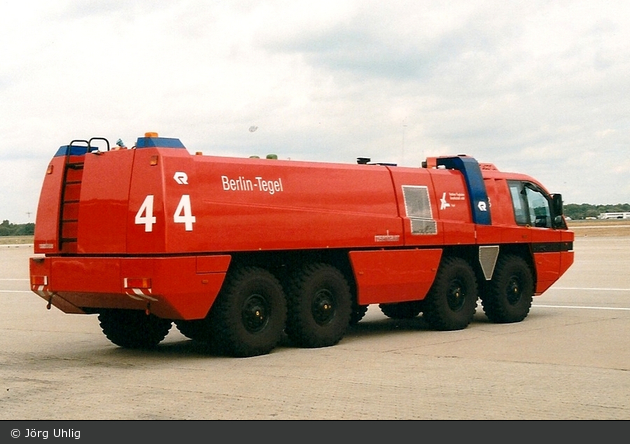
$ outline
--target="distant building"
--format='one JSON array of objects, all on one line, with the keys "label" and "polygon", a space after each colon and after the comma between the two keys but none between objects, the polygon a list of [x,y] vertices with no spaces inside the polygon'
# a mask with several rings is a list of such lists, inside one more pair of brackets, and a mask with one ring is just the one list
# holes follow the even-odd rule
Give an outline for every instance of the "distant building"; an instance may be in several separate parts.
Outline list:
[{"label": "distant building", "polygon": [[630,212],[609,212],[605,213],[601,213],[598,217],[600,219],[630,219]]}]

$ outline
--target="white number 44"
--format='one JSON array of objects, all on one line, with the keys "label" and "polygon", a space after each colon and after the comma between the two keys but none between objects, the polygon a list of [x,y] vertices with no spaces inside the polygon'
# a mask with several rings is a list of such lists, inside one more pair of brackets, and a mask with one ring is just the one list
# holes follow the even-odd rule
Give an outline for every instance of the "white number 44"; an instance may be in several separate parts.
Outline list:
[{"label": "white number 44", "polygon": [[[173,216],[173,223],[184,223],[186,231],[193,231],[193,225],[196,221],[196,217],[192,215],[190,196],[183,194]],[[152,227],[158,221],[153,214],[154,195],[147,195],[135,217],[135,224],[145,226],[145,232],[152,232]]]}]

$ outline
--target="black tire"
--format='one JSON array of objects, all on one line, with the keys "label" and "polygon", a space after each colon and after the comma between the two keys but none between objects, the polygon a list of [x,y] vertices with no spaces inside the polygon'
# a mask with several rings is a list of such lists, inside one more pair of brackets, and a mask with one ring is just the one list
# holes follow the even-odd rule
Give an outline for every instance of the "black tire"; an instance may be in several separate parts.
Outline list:
[{"label": "black tire", "polygon": [[277,346],[283,335],[286,319],[286,299],[281,285],[274,275],[265,269],[256,267],[243,267],[231,271],[209,314],[209,338],[213,346],[218,352],[237,357],[245,357],[268,354]]},{"label": "black tire", "polygon": [[379,308],[384,315],[392,319],[411,319],[417,317],[421,313],[422,309],[422,301],[408,301],[410,302],[393,303],[383,304],[379,304]]},{"label": "black tire", "polygon": [[353,303],[353,310],[351,314],[350,323],[353,326],[357,324],[361,321],[367,312],[368,308],[368,305],[359,305],[355,303]]},{"label": "black tire", "polygon": [[205,342],[209,342],[211,337],[208,319],[202,319],[200,320],[178,320],[174,321],[177,328],[182,334],[188,338],[196,341]]},{"label": "black tire", "polygon": [[159,318],[151,314],[147,315],[144,311],[136,310],[113,309],[102,311],[98,317],[103,333],[113,343],[121,347],[136,349],[147,349],[156,347],[167,335],[172,325],[172,321]]},{"label": "black tire", "polygon": [[473,269],[467,261],[461,258],[451,257],[443,259],[434,282],[423,303],[423,316],[432,328],[439,330],[458,330],[466,328],[472,320],[476,310],[478,295],[477,282]]},{"label": "black tire", "polygon": [[287,334],[292,343],[300,347],[313,348],[331,346],[337,344],[342,338],[349,327],[353,308],[351,293],[347,282],[343,274],[334,266],[322,263],[307,264],[291,281],[288,301]]},{"label": "black tire", "polygon": [[493,277],[486,293],[481,295],[482,304],[484,312],[490,321],[496,323],[508,323],[519,322],[527,317],[533,300],[534,284],[533,275],[531,269],[523,258],[513,255],[507,255],[499,258]]}]

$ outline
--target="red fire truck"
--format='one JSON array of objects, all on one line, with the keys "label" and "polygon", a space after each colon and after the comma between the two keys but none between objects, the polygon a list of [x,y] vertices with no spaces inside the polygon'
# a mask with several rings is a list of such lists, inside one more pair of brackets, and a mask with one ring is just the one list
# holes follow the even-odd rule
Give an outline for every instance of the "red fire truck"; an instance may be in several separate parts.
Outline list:
[{"label": "red fire truck", "polygon": [[498,323],[520,322],[528,315],[534,296],[543,294],[573,263],[573,233],[566,228],[560,194],[552,194],[530,176],[499,171],[494,166],[464,155],[429,158],[418,168],[371,162],[367,157],[349,164],[254,158],[231,158],[189,153],[180,140],[146,132],[131,149],[111,147],[106,138],[76,140],[59,148],[45,172],[37,213],[33,256],[30,260],[30,286],[35,293],[65,313],[96,314],[108,340],[121,347],[142,348],[158,346],[174,324],[185,337],[210,344],[220,354],[243,357],[270,353],[285,336],[297,347],[322,347],[337,344],[351,325],[361,321],[369,305],[376,304],[387,317],[401,319],[422,315],[432,329],[461,330],[471,322],[479,300],[488,319]]}]

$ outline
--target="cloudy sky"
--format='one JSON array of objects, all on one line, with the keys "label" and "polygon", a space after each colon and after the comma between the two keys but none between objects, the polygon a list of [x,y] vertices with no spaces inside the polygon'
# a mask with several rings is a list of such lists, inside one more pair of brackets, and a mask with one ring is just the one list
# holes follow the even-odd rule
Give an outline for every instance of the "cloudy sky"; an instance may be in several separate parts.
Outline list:
[{"label": "cloudy sky", "polygon": [[191,153],[244,156],[276,153],[279,158],[356,163],[357,157],[418,167],[426,156],[466,153],[503,170],[522,172],[540,179],[550,191],[563,193],[565,203],[613,204],[630,202],[630,1],[512,1],[344,0],[296,1],[0,0],[0,219],[16,223],[34,222],[41,183],[49,160],[58,147],[78,138],[105,137],[113,143],[120,137],[129,147],[147,131],[181,139]]}]

